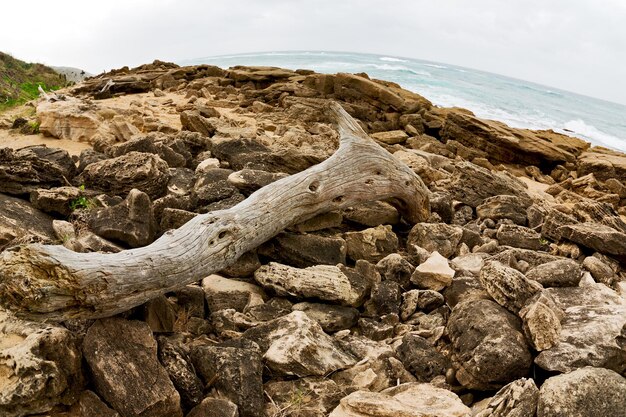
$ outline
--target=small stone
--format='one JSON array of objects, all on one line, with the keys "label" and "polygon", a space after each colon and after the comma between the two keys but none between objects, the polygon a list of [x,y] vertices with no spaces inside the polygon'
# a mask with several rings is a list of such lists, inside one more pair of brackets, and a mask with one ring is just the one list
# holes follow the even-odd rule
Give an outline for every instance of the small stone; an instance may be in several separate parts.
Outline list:
[{"label": "small stone", "polygon": [[420,290],[418,299],[417,304],[418,309],[428,312],[432,311],[441,306],[445,303],[444,296],[440,293],[436,291],[430,290]]},{"label": "small stone", "polygon": [[545,246],[542,240],[541,235],[533,230],[523,226],[502,224],[497,231],[496,236],[500,245],[510,246],[520,248],[534,250],[540,250]]},{"label": "small stone", "polygon": [[498,391],[494,397],[485,400],[487,403],[484,410],[474,415],[477,417],[534,417],[535,415],[539,398],[539,390],[532,379],[522,378],[508,384]]},{"label": "small stone", "polygon": [[561,328],[560,321],[564,318],[564,313],[547,293],[540,293],[534,297],[520,310],[519,315],[523,322],[523,327],[525,335],[533,348],[538,351],[549,349],[557,344],[560,340]]},{"label": "small stone", "polygon": [[586,270],[590,272],[595,281],[606,285],[612,288],[617,280],[617,278],[614,272],[610,267],[595,256],[587,256],[584,261],[582,265]]},{"label": "small stone", "polygon": [[450,285],[455,274],[455,271],[450,267],[447,259],[435,251],[431,255],[427,260],[416,268],[411,278],[411,282],[418,286],[419,288],[439,291]]},{"label": "small stone", "polygon": [[388,339],[392,337],[394,333],[394,327],[393,325],[381,322],[368,318],[362,318],[358,320],[358,328],[361,334],[371,340],[376,341],[380,341]]}]

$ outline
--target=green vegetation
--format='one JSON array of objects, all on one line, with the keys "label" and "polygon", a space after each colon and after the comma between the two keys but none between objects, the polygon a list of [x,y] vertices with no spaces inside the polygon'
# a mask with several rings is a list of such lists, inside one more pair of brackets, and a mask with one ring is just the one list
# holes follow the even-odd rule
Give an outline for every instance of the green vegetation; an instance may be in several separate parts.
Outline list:
[{"label": "green vegetation", "polygon": [[[69,205],[71,210],[74,211],[80,209],[91,209],[95,207],[95,203],[86,197],[84,196],[80,196],[70,201]],[[81,191],[85,191],[85,187],[84,184],[79,187]]]},{"label": "green vegetation", "polygon": [[9,108],[22,104],[39,96],[38,86],[40,86],[46,91],[56,90],[68,84],[66,78],[52,69],[42,64],[27,63],[14,58],[7,54],[0,52],[0,112]]}]

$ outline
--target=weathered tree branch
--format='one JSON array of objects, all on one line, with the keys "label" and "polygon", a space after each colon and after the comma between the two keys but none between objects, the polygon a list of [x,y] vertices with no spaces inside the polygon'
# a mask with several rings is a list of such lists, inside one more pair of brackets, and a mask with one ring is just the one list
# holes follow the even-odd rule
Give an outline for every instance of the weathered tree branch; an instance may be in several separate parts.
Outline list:
[{"label": "weathered tree branch", "polygon": [[0,257],[0,305],[23,317],[34,319],[64,320],[71,318],[99,318],[122,312],[167,292],[196,281],[233,263],[244,253],[255,248],[289,226],[324,212],[343,208],[367,201],[391,199],[410,222],[425,221],[429,216],[429,192],[419,177],[410,169],[370,139],[355,121],[338,104],[333,103],[332,110],[337,117],[340,136],[340,147],[329,159],[302,172],[275,182],[259,190],[232,208],[197,216],[179,229],[168,232],[149,246],[112,254],[90,253],[75,253],[62,246],[44,245],[25,245],[5,251]]}]

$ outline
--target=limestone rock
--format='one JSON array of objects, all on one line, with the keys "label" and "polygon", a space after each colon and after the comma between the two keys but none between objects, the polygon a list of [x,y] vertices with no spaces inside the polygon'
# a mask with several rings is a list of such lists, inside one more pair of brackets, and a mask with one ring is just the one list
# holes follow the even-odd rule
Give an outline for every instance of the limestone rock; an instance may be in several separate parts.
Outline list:
[{"label": "limestone rock", "polygon": [[159,360],[166,370],[175,387],[181,396],[181,402],[184,409],[190,409],[199,404],[203,400],[204,394],[204,387],[201,381],[196,374],[190,358],[187,352],[182,348],[181,343],[172,338],[162,336],[158,336],[158,354]]},{"label": "limestone rock", "polygon": [[598,180],[604,181],[613,178],[626,183],[626,156],[622,153],[611,151],[605,148],[596,147],[582,154],[579,159],[577,168],[579,176],[583,176],[589,173],[593,173]]},{"label": "limestone rock", "polygon": [[392,230],[391,225],[386,225],[355,232],[348,232],[344,235],[347,245],[347,256],[354,260],[362,259],[371,262],[377,262],[386,256],[392,253],[397,252],[399,243],[396,235]]},{"label": "limestone rock", "polygon": [[[96,135],[102,123],[101,118],[97,115],[92,106],[77,99],[71,99],[52,102],[45,100],[40,103],[37,107],[37,116],[40,122],[39,131],[47,136],[51,136],[60,139],[66,139],[81,142],[91,142]],[[93,111],[85,111],[91,107]]]},{"label": "limestone rock", "polygon": [[601,253],[619,256],[626,257],[626,233],[617,230],[599,223],[585,223],[581,224],[562,225],[558,230],[563,237],[571,241],[581,245],[595,250]]},{"label": "limestone rock", "polygon": [[388,280],[373,284],[370,299],[365,303],[366,313],[372,316],[382,316],[388,314],[398,314],[401,301],[401,295],[402,291],[400,286],[397,282]]},{"label": "limestone rock", "polygon": [[293,305],[293,311],[303,311],[312,319],[319,323],[323,330],[328,333],[331,333],[346,329],[349,329],[355,325],[359,316],[359,312],[356,308],[317,303],[303,302]]},{"label": "limestone rock", "polygon": [[311,234],[282,233],[260,247],[258,251],[259,254],[281,263],[296,267],[308,267],[318,265],[329,265],[346,264],[347,245],[345,240],[339,237],[328,237]]},{"label": "limestone rock", "polygon": [[173,333],[176,320],[176,314],[173,307],[173,303],[169,301],[167,297],[162,295],[154,298],[143,305],[143,318],[153,332],[154,333]]},{"label": "limestone rock", "polygon": [[145,193],[153,200],[164,195],[170,176],[166,162],[156,155],[136,152],[131,152],[122,156],[93,163],[87,166],[83,172],[75,179],[79,183],[84,184],[89,188],[96,189],[116,195],[125,195],[135,188]]},{"label": "limestone rock", "polygon": [[485,199],[482,204],[476,207],[476,213],[479,218],[484,219],[491,219],[496,220],[507,219],[511,220],[516,224],[523,226],[527,224],[527,218],[526,211],[529,201],[510,195],[498,195]]},{"label": "limestone rock", "polygon": [[368,283],[354,280],[351,274],[346,275],[338,266],[318,265],[302,269],[295,268],[271,262],[259,268],[254,274],[257,282],[281,296],[291,296],[305,298],[315,298],[339,303],[343,305],[354,306],[360,305],[369,287]]},{"label": "limestone rock", "polygon": [[244,169],[233,173],[228,176],[228,182],[240,190],[243,194],[247,196],[259,189],[277,180],[287,177],[287,175],[283,173],[272,173],[260,170]]},{"label": "limestone rock", "polygon": [[273,415],[280,414],[282,409],[286,416],[326,417],[338,404],[340,400],[345,394],[344,389],[331,379],[316,377],[307,377],[301,379],[289,381],[271,381],[265,384],[264,390],[268,397],[272,399],[272,406],[269,410],[268,415]]},{"label": "limestone rock", "polygon": [[549,294],[540,293],[529,300],[525,306],[520,310],[519,315],[523,322],[523,327],[525,335],[533,348],[538,351],[542,351],[550,348],[559,343],[561,331],[561,326],[560,322],[564,316],[564,312],[556,304]]},{"label": "limestone rock", "polygon": [[238,190],[227,181],[228,176],[232,173],[232,170],[217,168],[208,170],[203,173],[195,176],[197,177],[191,193],[193,201],[198,205],[205,205],[226,199],[238,193]]},{"label": "limestone rock", "polygon": [[233,309],[239,312],[242,312],[254,306],[263,304],[267,297],[263,290],[259,286],[246,282],[240,280],[225,278],[219,275],[213,274],[202,280],[202,286],[210,313],[225,309]]},{"label": "limestone rock", "polygon": [[215,133],[216,129],[209,119],[202,116],[197,112],[189,111],[184,111],[180,113],[180,119],[183,130],[187,130],[193,132],[197,132],[205,136],[211,137]]},{"label": "limestone rock", "polygon": [[169,378],[168,374],[157,360],[157,345],[147,324],[137,321],[129,321],[118,318],[97,320],[88,330],[84,340],[83,353],[89,367],[96,392],[124,417],[173,416],[182,416],[180,405],[180,397]]},{"label": "limestone rock", "polygon": [[321,376],[352,365],[357,362],[352,355],[346,352],[329,336],[325,333],[317,322],[309,318],[304,312],[295,311],[288,315],[271,321],[248,330],[244,334],[244,338],[254,341],[260,345],[266,364],[272,371],[280,375],[294,375],[299,377],[312,376]]},{"label": "limestone rock", "polygon": [[378,201],[376,202],[371,202],[363,203],[357,206],[351,207],[344,210],[344,218],[349,221],[368,227],[374,227],[387,224],[393,225],[398,223],[400,219],[400,216],[396,208],[385,202]]},{"label": "limestone rock", "polygon": [[494,302],[489,300],[480,299],[460,302],[453,309],[447,324],[448,333],[452,342],[453,355],[452,359],[457,369],[456,378],[464,386],[470,389],[485,390],[499,388],[512,381],[522,377],[526,377],[530,369],[532,358],[521,330],[521,322],[518,318]]},{"label": "limestone rock", "polygon": [[387,256],[379,261],[376,265],[376,267],[383,280],[391,280],[395,281],[402,286],[406,288],[410,282],[411,276],[415,268],[405,259],[399,254],[395,253]]},{"label": "limestone rock", "polygon": [[541,235],[537,232],[524,226],[502,224],[498,229],[496,236],[500,245],[510,246],[518,248],[534,250],[539,250],[545,246],[542,242]]},{"label": "limestone rock", "polygon": [[537,281],[545,287],[554,287],[577,286],[582,276],[582,271],[579,264],[576,261],[568,259],[563,259],[539,265],[527,272],[526,277],[531,280]]},{"label": "limestone rock", "polygon": [[508,384],[498,391],[495,396],[489,399],[486,409],[476,414],[476,417],[534,417],[537,409],[537,405],[539,398],[539,390],[532,379],[522,378]]},{"label": "limestone rock", "polygon": [[207,397],[198,405],[189,412],[186,417],[240,417],[237,406],[229,400]]},{"label": "limestone rock", "polygon": [[75,417],[89,417],[93,416],[106,417],[120,417],[120,414],[106,405],[93,391],[87,390],[82,392],[77,403],[72,406],[70,410],[70,416]]},{"label": "limestone rock", "polygon": [[594,256],[587,256],[583,262],[582,266],[588,271],[589,271],[596,282],[602,283],[612,288],[616,280],[616,276],[614,271],[608,265],[598,258]]},{"label": "limestone rock", "polygon": [[350,392],[358,390],[367,390],[375,392],[379,392],[402,383],[407,383],[416,382],[415,377],[408,372],[400,361],[393,356],[383,356],[378,358],[362,361],[354,366],[345,370],[336,372],[332,376],[333,380],[346,391]]},{"label": "limestone rock", "polygon": [[17,417],[48,412],[57,404],[70,404],[76,400],[84,382],[81,367],[81,354],[76,338],[67,329],[54,325],[23,321],[4,311],[0,311],[0,416]]},{"label": "limestone rock", "polygon": [[89,220],[89,227],[97,234],[104,238],[124,242],[133,248],[147,245],[153,242],[155,238],[157,230],[157,226],[152,209],[152,204],[148,195],[136,189],[132,189],[122,203],[113,206],[100,209],[93,213]]},{"label": "limestone rock", "polygon": [[407,239],[407,246],[416,245],[430,252],[438,251],[444,258],[449,258],[455,253],[456,249],[462,238],[463,234],[463,229],[458,226],[453,226],[442,223],[417,223],[411,230]]},{"label": "limestone rock", "polygon": [[518,313],[519,311],[532,296],[543,288],[538,282],[530,280],[517,270],[507,267],[499,262],[492,261],[488,261],[482,269],[480,273],[480,281],[482,285],[493,299],[499,304],[514,313]]},{"label": "limestone rock", "polygon": [[600,368],[585,367],[565,374],[554,376],[546,380],[541,387],[537,410],[537,417],[601,416],[626,416],[626,379],[614,371]]},{"label": "limestone rock", "polygon": [[289,228],[290,230],[294,230],[300,233],[312,232],[339,227],[343,221],[343,216],[341,212],[337,211],[332,211],[320,214],[312,218],[299,223]]},{"label": "limestone rock", "polygon": [[0,251],[11,245],[16,243],[16,239],[24,238],[25,236],[29,236],[38,241],[51,241],[55,239],[55,233],[52,226],[53,219],[48,215],[32,207],[32,205],[23,200],[5,195],[0,193]]},{"label": "limestone rock", "polygon": [[83,192],[79,188],[70,186],[65,186],[48,189],[39,188],[34,190],[30,193],[30,200],[34,207],[48,213],[57,214],[67,217],[72,213],[75,207],[73,206],[79,197],[83,196]]},{"label": "limestone rock", "polygon": [[411,277],[411,282],[418,286],[419,288],[439,291],[450,285],[455,274],[455,271],[450,267],[447,259],[435,251],[429,257],[426,261],[418,266]]},{"label": "limestone rock", "polygon": [[391,145],[405,142],[409,137],[405,131],[399,130],[392,131],[380,132],[371,134],[371,136],[374,140],[382,142],[386,144]]},{"label": "limestone rock", "polygon": [[329,415],[332,417],[452,417],[464,417],[470,414],[470,409],[464,405],[457,395],[447,390],[435,387],[426,383],[408,383],[387,389],[379,393],[366,391],[357,391],[342,399],[339,406]]},{"label": "limestone rock", "polygon": [[434,346],[424,338],[414,334],[409,333],[402,338],[402,342],[397,350],[398,357],[402,362],[407,370],[413,374],[419,382],[428,382],[440,375],[444,375],[451,364],[448,358],[436,350]]}]

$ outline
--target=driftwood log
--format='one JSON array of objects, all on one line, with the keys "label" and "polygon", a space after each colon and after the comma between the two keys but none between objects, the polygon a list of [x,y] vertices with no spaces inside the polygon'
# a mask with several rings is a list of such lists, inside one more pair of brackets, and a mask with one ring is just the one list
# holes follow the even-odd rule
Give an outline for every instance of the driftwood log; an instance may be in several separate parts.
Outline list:
[{"label": "driftwood log", "polygon": [[64,320],[72,318],[98,318],[114,315],[139,305],[157,296],[197,281],[232,264],[244,253],[257,247],[289,226],[327,211],[340,209],[373,200],[388,200],[398,208],[406,219],[415,223],[429,218],[429,192],[422,181],[414,172],[369,138],[356,122],[340,105],[333,103],[330,110],[336,115],[340,136],[340,146],[332,156],[323,162],[304,171],[275,182],[259,190],[234,207],[197,216],[178,229],[168,232],[149,246],[112,254],[92,253],[75,253],[62,246],[33,244],[16,247],[3,252],[0,258],[0,305],[22,317],[43,320]]}]

